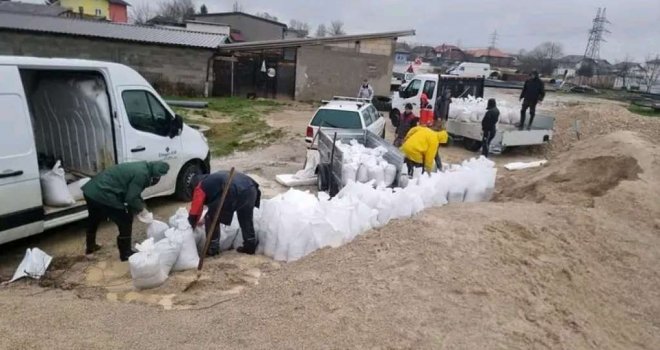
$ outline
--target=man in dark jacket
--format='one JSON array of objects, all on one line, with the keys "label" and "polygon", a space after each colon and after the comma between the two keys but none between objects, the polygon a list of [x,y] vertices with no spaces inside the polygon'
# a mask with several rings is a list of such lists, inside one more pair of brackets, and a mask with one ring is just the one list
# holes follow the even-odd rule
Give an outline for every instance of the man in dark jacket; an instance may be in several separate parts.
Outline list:
[{"label": "man in dark jacket", "polygon": [[413,113],[413,107],[411,103],[407,103],[405,106],[405,112],[400,116],[400,120],[395,132],[394,146],[398,147],[402,146],[404,140],[409,130],[418,125],[419,119],[420,118]]},{"label": "man in dark jacket", "polygon": [[160,161],[152,162],[141,161],[118,164],[103,171],[94,177],[82,187],[83,194],[86,201],[89,214],[86,241],[86,254],[92,254],[101,248],[96,242],[96,234],[99,224],[108,218],[117,225],[119,232],[117,243],[121,261],[126,261],[133,253],[131,246],[133,218],[135,214],[146,212],[144,201],[140,195],[146,188],[157,184],[161,176],[166,175],[169,170],[169,164]]},{"label": "man in dark jacket", "polygon": [[527,109],[529,108],[530,112],[530,120],[528,130],[531,129],[535,115],[536,105],[544,100],[545,94],[544,83],[540,80],[538,71],[532,71],[532,77],[525,82],[525,83],[519,99],[523,101],[521,111],[520,130],[523,130],[525,122]]},{"label": "man in dark jacket", "polygon": [[445,122],[448,118],[451,101],[451,92],[449,89],[445,89],[440,93],[436,103],[435,115],[434,116],[435,120],[439,119]]},{"label": "man in dark jacket", "polygon": [[[236,211],[244,242],[243,246],[238,248],[238,252],[253,255],[258,245],[253,222],[253,209],[259,207],[261,194],[259,186],[252,178],[239,172],[235,172],[220,214],[219,223],[226,225],[231,225],[234,213]],[[192,202],[189,214],[189,222],[194,228],[200,219],[205,204],[209,208],[205,218],[205,223],[207,230],[212,224],[213,217],[217,211],[224,188],[228,185],[229,171],[220,171],[209,175],[198,175],[193,179],[194,189]],[[220,244],[220,228],[218,224],[214,229],[209,249],[208,256],[214,256],[219,254]]]},{"label": "man in dark jacket", "polygon": [[488,157],[489,153],[489,148],[490,144],[496,133],[496,128],[499,118],[500,113],[496,105],[496,100],[492,98],[488,100],[487,111],[482,121],[482,131],[483,135],[482,146],[482,152],[485,157]]}]

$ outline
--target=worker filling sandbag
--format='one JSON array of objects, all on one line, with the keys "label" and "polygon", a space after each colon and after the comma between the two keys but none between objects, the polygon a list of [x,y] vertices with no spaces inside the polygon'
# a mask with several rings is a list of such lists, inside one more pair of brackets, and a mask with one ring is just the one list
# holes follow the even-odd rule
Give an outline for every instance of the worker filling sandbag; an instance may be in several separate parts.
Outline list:
[{"label": "worker filling sandbag", "polygon": [[372,179],[364,183],[357,181],[349,181],[335,197],[331,198],[325,193],[313,194],[296,190],[290,190],[271,199],[262,201],[261,210],[255,212],[255,227],[260,244],[258,252],[280,261],[294,261],[316,250],[326,247],[337,247],[351,241],[359,235],[373,228],[381,227],[394,219],[410,218],[426,208],[440,206],[450,203],[488,201],[493,192],[495,183],[496,170],[493,162],[483,157],[468,160],[459,165],[451,166],[447,171],[422,174],[410,180],[406,187],[393,189],[375,185],[376,179]]}]

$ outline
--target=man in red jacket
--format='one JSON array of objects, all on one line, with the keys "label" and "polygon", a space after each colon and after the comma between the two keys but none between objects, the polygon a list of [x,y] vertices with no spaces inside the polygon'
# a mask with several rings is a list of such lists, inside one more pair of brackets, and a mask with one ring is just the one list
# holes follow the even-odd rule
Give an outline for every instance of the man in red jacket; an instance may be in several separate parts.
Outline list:
[{"label": "man in red jacket", "polygon": [[255,207],[259,208],[261,193],[258,185],[251,177],[236,171],[232,183],[228,184],[229,171],[220,171],[209,175],[198,175],[192,180],[195,187],[188,220],[194,228],[200,219],[204,205],[208,205],[208,212],[205,217],[205,222],[207,229],[212,225],[213,217],[217,211],[225,186],[230,186],[220,214],[219,223],[214,229],[209,249],[208,256],[214,256],[219,254],[220,244],[220,231],[219,224],[230,225],[236,211],[244,242],[242,247],[237,248],[238,252],[253,255],[258,245],[253,222],[253,211]]}]

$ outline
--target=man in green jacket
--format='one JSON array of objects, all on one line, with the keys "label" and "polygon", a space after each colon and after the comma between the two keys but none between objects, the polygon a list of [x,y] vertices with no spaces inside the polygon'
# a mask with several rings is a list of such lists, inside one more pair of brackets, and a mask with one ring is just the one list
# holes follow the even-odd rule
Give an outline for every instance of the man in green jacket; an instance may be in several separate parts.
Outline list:
[{"label": "man in green jacket", "polygon": [[98,174],[82,187],[83,192],[87,205],[89,214],[86,241],[86,254],[92,254],[101,248],[96,242],[96,234],[99,224],[104,220],[109,219],[117,225],[119,232],[117,243],[121,261],[126,261],[134,253],[131,247],[132,225],[134,215],[146,211],[144,201],[141,196],[144,189],[157,184],[161,176],[166,175],[170,167],[167,163],[159,161],[153,162],[140,161],[119,164],[105,170]]}]

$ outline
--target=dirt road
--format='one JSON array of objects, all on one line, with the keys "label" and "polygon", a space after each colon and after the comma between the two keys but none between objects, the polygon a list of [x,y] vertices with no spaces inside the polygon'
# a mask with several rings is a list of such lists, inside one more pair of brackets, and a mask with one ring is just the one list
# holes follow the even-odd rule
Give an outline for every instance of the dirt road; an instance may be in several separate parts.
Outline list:
[{"label": "dirt road", "polygon": [[[131,288],[127,264],[117,262],[113,246],[114,228],[105,224],[99,238],[107,245],[94,260],[82,259],[83,229],[79,224],[0,248],[0,277],[9,277],[27,247],[37,245],[57,257],[49,277],[42,282],[24,281],[0,288],[0,333],[4,335],[0,348],[14,349],[217,348],[244,349],[352,348],[433,349],[660,349],[660,274],[660,202],[660,121],[630,116],[623,108],[611,103],[568,105],[560,101],[556,104],[558,143],[553,149],[509,154],[495,158],[498,164],[513,160],[550,156],[548,167],[512,173],[499,170],[496,202],[454,205],[429,210],[412,219],[397,221],[381,229],[368,232],[344,247],[319,251],[293,264],[280,264],[264,257],[244,257],[232,252],[210,260],[200,285],[187,293],[182,291],[195,276],[192,272],[174,274],[163,287],[138,293]],[[266,148],[213,161],[214,168],[236,167],[257,177],[270,195],[284,190],[272,180],[276,174],[295,171],[302,166],[305,145],[301,137],[312,110],[293,110],[269,116],[269,124],[287,129],[287,137]],[[179,204],[161,200],[148,203],[161,218],[169,216]],[[455,146],[444,150],[443,156],[450,161],[459,161],[474,154]],[[570,125],[577,116],[585,125],[582,142],[573,138]],[[136,226],[136,240],[143,238],[144,227]],[[612,132],[622,128],[621,119],[632,132]]]}]

